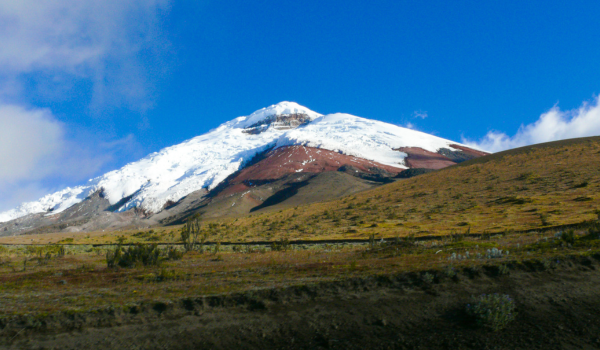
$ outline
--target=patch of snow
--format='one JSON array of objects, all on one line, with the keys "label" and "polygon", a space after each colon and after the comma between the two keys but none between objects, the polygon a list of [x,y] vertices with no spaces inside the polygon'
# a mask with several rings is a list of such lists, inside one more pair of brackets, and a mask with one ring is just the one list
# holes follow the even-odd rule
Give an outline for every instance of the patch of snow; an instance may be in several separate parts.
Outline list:
[{"label": "patch of snow", "polygon": [[277,141],[276,147],[292,145],[300,145],[331,150],[344,154],[375,161],[379,163],[405,169],[407,168],[403,163],[406,153],[392,150],[401,147],[419,147],[432,152],[436,152],[441,148],[448,148],[454,150],[450,145],[458,143],[414,130],[393,125],[386,123],[354,116],[348,114],[336,113],[317,118],[307,125],[287,132]]}]

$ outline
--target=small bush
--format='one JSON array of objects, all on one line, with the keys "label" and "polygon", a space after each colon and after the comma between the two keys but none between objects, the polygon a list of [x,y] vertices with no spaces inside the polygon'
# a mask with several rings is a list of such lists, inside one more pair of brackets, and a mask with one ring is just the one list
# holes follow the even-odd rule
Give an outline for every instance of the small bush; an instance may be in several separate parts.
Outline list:
[{"label": "small bush", "polygon": [[[503,251],[498,249],[494,247],[495,248],[489,249],[486,252],[486,258],[490,259],[497,258],[502,258],[503,256]],[[506,251],[505,254],[508,255],[508,251]]]},{"label": "small bush", "polygon": [[180,260],[183,258],[184,252],[172,247],[168,247],[165,251],[165,256],[166,260]]},{"label": "small bush", "polygon": [[132,267],[137,265],[152,266],[158,266],[164,260],[180,260],[183,256],[184,253],[174,248],[170,247],[164,250],[159,249],[156,244],[147,245],[137,244],[124,249],[120,244],[113,250],[107,250],[106,257],[107,265],[109,268],[113,268],[117,266],[124,267]]},{"label": "small bush", "polygon": [[147,241],[152,241],[156,242],[161,240],[160,236],[157,235],[153,235],[149,237],[148,236]]},{"label": "small bush", "polygon": [[282,238],[281,240],[275,241],[271,243],[271,250],[274,251],[287,251],[290,247],[290,242],[288,239],[284,239]]},{"label": "small bush", "polygon": [[568,244],[574,244],[575,242],[575,236],[573,228],[564,232],[560,235],[560,240]]},{"label": "small bush", "polygon": [[66,252],[65,248],[62,245],[57,247],[57,257],[61,257],[61,258],[65,256]]},{"label": "small bush", "polygon": [[488,328],[494,331],[500,330],[506,327],[516,316],[514,301],[508,295],[492,294],[487,295],[483,294],[475,299],[473,303],[466,305],[466,311],[470,316],[474,317],[478,325]]},{"label": "small bush", "polygon": [[121,245],[119,245],[113,250],[107,250],[106,255],[107,266],[108,268],[112,268],[116,267],[119,263],[120,259],[121,259],[122,251]]},{"label": "small bush", "polygon": [[129,267],[133,266],[137,264],[141,264],[145,266],[156,266],[160,264],[161,260],[161,252],[155,244],[150,245],[146,245],[136,244],[138,245],[127,247],[129,248],[125,249],[118,263],[122,267]]},{"label": "small bush", "polygon": [[548,214],[544,213],[540,213],[539,215],[542,227],[543,226],[549,226],[550,224]]},{"label": "small bush", "polygon": [[498,266],[498,273],[501,275],[508,275],[510,272],[509,266],[502,264]]},{"label": "small bush", "polygon": [[451,266],[450,266],[446,268],[445,267],[444,272],[445,276],[449,278],[453,278],[456,277],[457,273],[455,269]]},{"label": "small bush", "polygon": [[423,283],[424,281],[427,284],[432,284],[434,281],[434,276],[431,274],[427,272],[422,276]]}]

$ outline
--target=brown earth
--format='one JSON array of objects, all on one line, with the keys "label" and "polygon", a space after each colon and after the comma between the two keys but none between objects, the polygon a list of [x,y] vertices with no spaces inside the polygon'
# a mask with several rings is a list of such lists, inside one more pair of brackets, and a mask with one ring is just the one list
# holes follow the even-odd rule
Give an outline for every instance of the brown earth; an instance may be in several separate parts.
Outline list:
[{"label": "brown earth", "polygon": [[436,170],[457,164],[445,156],[437,153],[428,151],[418,147],[402,147],[395,150],[408,154],[405,159],[405,163],[408,167],[413,168],[419,168],[434,169]]},{"label": "brown earth", "polygon": [[281,178],[286,175],[300,172],[307,173],[320,173],[330,171],[335,171],[344,166],[351,166],[364,173],[372,173],[377,169],[393,174],[397,174],[405,169],[386,165],[365,159],[342,154],[332,151],[310,147],[300,146],[286,146],[268,152],[261,161],[241,170],[232,178],[228,180],[228,186],[219,195],[227,195],[244,191],[256,184]]},{"label": "brown earth", "polygon": [[[433,284],[428,284],[416,273],[350,279],[313,285],[303,285],[275,290],[260,290],[244,294],[190,298],[173,303],[151,302],[120,311],[112,310],[79,315],[75,314],[52,318],[41,323],[34,320],[1,324],[0,343],[10,349],[306,349],[597,349],[600,345],[600,292],[597,287],[600,282],[600,256],[568,258],[555,263],[553,268],[545,268],[541,262],[510,263],[510,275],[499,276],[495,268],[464,269],[451,279],[438,272]],[[499,293],[508,294],[516,301],[518,315],[506,329],[495,332],[478,327],[464,312],[473,295]]]},{"label": "brown earth", "polygon": [[489,155],[489,153],[476,150],[456,144],[449,145],[453,149],[445,148],[440,149],[437,153],[428,151],[419,147],[404,147],[393,149],[407,154],[407,157],[404,164],[411,168],[430,169],[436,170],[448,167],[464,161]]},{"label": "brown earth", "polygon": [[449,146],[455,149],[458,149],[466,153],[475,157],[481,157],[489,155],[491,153],[480,151],[466,147],[460,145],[454,144],[452,144]]}]

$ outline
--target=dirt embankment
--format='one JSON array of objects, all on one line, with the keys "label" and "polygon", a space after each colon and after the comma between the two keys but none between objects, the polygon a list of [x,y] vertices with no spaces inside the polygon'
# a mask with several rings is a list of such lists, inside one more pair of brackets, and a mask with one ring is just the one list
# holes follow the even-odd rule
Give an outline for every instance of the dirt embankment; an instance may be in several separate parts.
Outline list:
[{"label": "dirt embankment", "polygon": [[[238,295],[192,298],[173,303],[147,303],[122,310],[56,317],[24,324],[2,324],[1,343],[6,348],[61,349],[246,349],[594,349],[600,347],[600,291],[597,287],[600,282],[600,256],[573,258],[548,264],[537,262],[510,264],[511,274],[499,276],[496,267],[463,270],[453,279],[436,272],[435,282],[428,285],[418,273],[355,279],[310,286],[299,286],[278,290],[265,290]],[[496,292],[508,294],[516,301],[518,314],[515,321],[502,331],[494,332],[479,328],[465,313],[465,306],[473,295]]]}]

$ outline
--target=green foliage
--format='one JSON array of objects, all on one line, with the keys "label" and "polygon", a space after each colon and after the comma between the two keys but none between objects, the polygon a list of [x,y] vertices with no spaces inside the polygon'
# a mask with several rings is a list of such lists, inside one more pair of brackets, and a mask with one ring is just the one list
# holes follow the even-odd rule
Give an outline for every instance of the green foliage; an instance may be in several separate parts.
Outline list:
[{"label": "green foliage", "polygon": [[375,250],[377,244],[375,240],[375,234],[371,234],[370,236],[369,234],[369,250],[373,251],[374,250]]},{"label": "green foliage", "polygon": [[541,221],[541,225],[544,226],[549,226],[550,224],[549,220],[548,219],[548,214],[544,213],[540,213],[539,216]]},{"label": "green foliage", "polygon": [[432,284],[434,281],[434,276],[431,274],[427,272],[422,276],[422,278],[423,282],[427,284]]},{"label": "green foliage", "polygon": [[466,312],[475,319],[478,325],[488,328],[494,331],[500,330],[506,327],[516,316],[514,301],[507,295],[502,295],[495,293],[497,294],[484,294],[478,297],[470,304],[466,305]]},{"label": "green foliage", "polygon": [[525,172],[527,173],[522,173],[518,178],[518,180],[526,181],[528,183],[535,183],[541,180],[540,176],[533,172]]},{"label": "green foliage", "polygon": [[160,264],[161,260],[161,253],[156,244],[148,245],[137,244],[137,245],[128,247],[124,250],[122,255],[118,263],[122,267],[131,267],[136,265],[141,264],[145,266],[156,266]]},{"label": "green foliage", "polygon": [[449,266],[445,268],[444,271],[443,270],[445,276],[449,278],[453,278],[456,277],[457,273],[453,266]]},{"label": "green foliage", "polygon": [[183,258],[184,252],[181,251],[173,247],[167,247],[165,250],[165,259],[168,260],[180,260]]},{"label": "green foliage", "polygon": [[[450,235],[450,242],[455,243],[457,243],[463,241],[465,235],[459,233],[451,232]],[[470,226],[467,232],[466,235],[470,234]],[[464,226],[459,223],[457,226]],[[466,222],[465,225],[468,225]]]},{"label": "green foliage", "polygon": [[113,250],[107,250],[106,255],[107,267],[109,268],[113,268],[117,266],[121,258],[122,252],[121,245],[119,245]]},{"label": "green foliage", "polygon": [[184,253],[179,251],[175,248],[169,247],[164,250],[159,249],[156,244],[147,245],[137,244],[134,246],[130,246],[124,249],[121,245],[117,245],[114,250],[107,250],[106,257],[107,265],[109,268],[120,267],[131,267],[139,265],[148,266],[159,266],[163,260],[180,260],[183,256]]},{"label": "green foliage", "polygon": [[563,242],[571,245],[575,243],[575,234],[573,229],[571,229],[564,232],[560,235],[560,240]]},{"label": "green foliage", "polygon": [[290,250],[290,241],[287,239],[282,238],[280,240],[272,242],[270,247],[272,251],[287,251],[289,248]]},{"label": "green foliage", "polygon": [[65,248],[62,245],[57,247],[57,257],[61,257],[61,258],[65,256],[66,252]]},{"label": "green foliage", "polygon": [[[201,251],[204,244],[208,235],[207,233],[203,232],[202,233],[199,215],[197,215],[188,220],[188,221],[181,230],[181,239],[184,248],[186,252],[194,250],[199,246]],[[212,230],[216,229],[216,224],[210,223],[208,227]]]},{"label": "green foliage", "polygon": [[502,264],[498,266],[498,273],[501,275],[508,275],[510,272],[510,270],[508,266],[504,264]]}]

